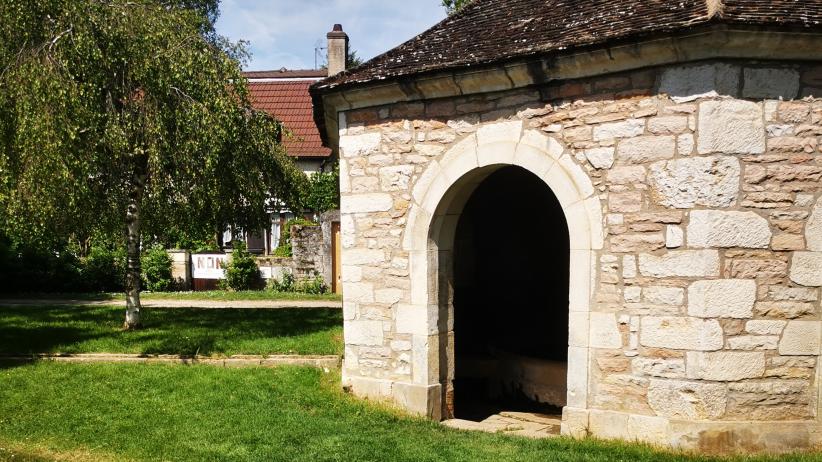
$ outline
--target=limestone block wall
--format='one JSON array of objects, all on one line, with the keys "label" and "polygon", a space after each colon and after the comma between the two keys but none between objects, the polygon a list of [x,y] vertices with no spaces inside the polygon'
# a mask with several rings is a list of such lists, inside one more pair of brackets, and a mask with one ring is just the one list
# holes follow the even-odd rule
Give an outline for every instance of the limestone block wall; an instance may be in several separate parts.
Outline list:
[{"label": "limestone block wall", "polygon": [[783,449],[820,445],[821,320],[822,244],[822,98],[822,63],[727,61],[657,68],[515,91],[376,107],[341,113],[341,213],[345,332],[344,379],[358,395],[389,398],[411,410],[437,418],[447,414],[453,353],[447,296],[439,298],[447,281],[442,242],[431,248],[431,237],[452,215],[436,212],[472,172],[494,164],[523,165],[550,185],[565,209],[572,237],[585,236],[584,245],[572,244],[569,396],[562,430],[567,434],[635,439],[690,448]]}]

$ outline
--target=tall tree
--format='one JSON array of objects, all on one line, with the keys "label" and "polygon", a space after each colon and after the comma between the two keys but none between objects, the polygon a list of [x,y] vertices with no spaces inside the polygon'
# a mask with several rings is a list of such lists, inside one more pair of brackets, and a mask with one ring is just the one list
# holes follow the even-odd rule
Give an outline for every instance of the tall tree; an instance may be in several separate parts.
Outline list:
[{"label": "tall tree", "polygon": [[442,4],[446,9],[449,14],[455,13],[461,9],[472,0],[442,0]]},{"label": "tall tree", "polygon": [[35,241],[43,236],[67,236],[80,230],[122,235],[127,247],[126,328],[140,326],[140,244],[143,237],[167,228],[194,229],[228,223],[251,229],[264,226],[266,202],[273,196],[287,203],[296,202],[306,180],[280,148],[281,127],[273,118],[252,109],[240,65],[245,49],[216,35],[212,25],[217,13],[217,0],[5,0],[0,3],[0,224],[8,233]]}]

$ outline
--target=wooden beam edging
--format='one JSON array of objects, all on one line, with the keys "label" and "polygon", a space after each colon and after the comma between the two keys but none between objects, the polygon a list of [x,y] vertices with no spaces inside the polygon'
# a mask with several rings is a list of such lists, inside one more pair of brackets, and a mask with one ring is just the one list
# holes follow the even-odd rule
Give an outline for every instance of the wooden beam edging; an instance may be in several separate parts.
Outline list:
[{"label": "wooden beam edging", "polygon": [[195,365],[199,364],[223,367],[254,367],[307,366],[328,369],[335,369],[340,367],[341,357],[337,355],[271,355],[267,356],[255,355],[236,355],[224,358],[198,357],[171,355],[110,354],[106,353],[98,353],[96,354],[60,354],[0,355],[0,361],[20,362],[48,361],[74,363],[129,363],[152,364],[176,364]]}]

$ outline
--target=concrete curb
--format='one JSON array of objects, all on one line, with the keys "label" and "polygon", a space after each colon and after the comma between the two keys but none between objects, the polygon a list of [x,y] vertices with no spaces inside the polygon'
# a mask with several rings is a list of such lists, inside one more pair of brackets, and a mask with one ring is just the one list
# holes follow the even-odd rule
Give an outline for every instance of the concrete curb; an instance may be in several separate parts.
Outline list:
[{"label": "concrete curb", "polygon": [[47,361],[74,363],[132,363],[155,364],[181,364],[192,365],[201,364],[222,367],[274,367],[290,365],[314,367],[328,369],[340,368],[341,357],[336,355],[274,355],[268,356],[246,355],[237,355],[224,358],[196,357],[190,357],[175,355],[151,355],[98,353],[100,354],[44,354],[22,355],[0,355],[0,361],[22,362]]}]

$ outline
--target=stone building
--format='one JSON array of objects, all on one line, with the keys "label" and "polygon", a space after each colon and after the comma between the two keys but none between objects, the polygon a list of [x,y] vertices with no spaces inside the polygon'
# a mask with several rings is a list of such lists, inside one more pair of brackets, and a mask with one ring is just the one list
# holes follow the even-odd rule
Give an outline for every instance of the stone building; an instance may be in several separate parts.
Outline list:
[{"label": "stone building", "polygon": [[344,384],[359,396],[388,400],[431,419],[478,418],[508,406],[544,412],[561,409],[564,435],[627,439],[696,450],[788,450],[822,445],[820,288],[822,284],[822,148],[822,17],[821,0],[686,0],[671,2],[632,0],[475,0],[468,7],[412,40],[363,65],[312,86],[316,118],[328,146],[340,148],[345,341]]}]

